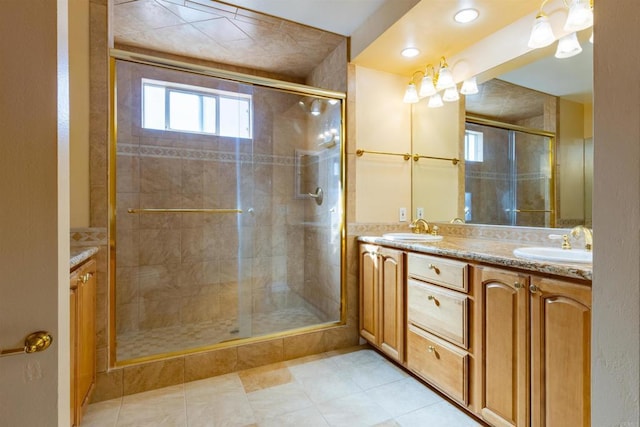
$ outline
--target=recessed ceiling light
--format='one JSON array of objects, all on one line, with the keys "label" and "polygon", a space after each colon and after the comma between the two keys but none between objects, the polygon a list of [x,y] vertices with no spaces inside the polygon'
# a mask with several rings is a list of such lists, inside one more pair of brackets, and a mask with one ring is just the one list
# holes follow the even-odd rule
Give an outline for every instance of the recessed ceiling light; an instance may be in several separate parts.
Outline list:
[{"label": "recessed ceiling light", "polygon": [[406,48],[401,51],[401,55],[404,57],[411,58],[416,56],[420,54],[420,50],[416,48],[412,47],[408,47],[410,48]]},{"label": "recessed ceiling light", "polygon": [[459,23],[468,23],[474,21],[479,16],[479,12],[475,9],[470,8],[468,9],[463,9],[457,12],[454,16],[454,20]]}]

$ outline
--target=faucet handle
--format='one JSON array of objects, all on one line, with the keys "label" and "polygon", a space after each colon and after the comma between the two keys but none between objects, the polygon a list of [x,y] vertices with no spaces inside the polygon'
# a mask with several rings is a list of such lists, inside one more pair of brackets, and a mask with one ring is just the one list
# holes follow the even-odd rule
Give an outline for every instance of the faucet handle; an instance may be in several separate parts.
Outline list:
[{"label": "faucet handle", "polygon": [[550,234],[549,233],[548,238],[552,240],[557,240],[562,239],[562,249],[572,249],[571,245],[569,241],[569,236],[566,234]]}]

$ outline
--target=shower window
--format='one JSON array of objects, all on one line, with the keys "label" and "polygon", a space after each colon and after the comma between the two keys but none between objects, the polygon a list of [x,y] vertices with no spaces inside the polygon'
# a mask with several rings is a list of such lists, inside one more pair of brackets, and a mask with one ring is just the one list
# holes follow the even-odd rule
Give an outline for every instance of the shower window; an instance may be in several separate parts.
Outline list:
[{"label": "shower window", "polygon": [[251,114],[251,96],[243,94],[200,87],[147,79],[142,79],[142,128],[151,129],[207,134],[248,139],[252,137]]}]

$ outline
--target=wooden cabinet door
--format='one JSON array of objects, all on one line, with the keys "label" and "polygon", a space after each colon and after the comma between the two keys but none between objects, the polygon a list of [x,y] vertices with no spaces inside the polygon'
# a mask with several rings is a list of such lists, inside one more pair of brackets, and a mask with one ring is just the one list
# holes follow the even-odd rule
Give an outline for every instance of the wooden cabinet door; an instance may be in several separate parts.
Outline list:
[{"label": "wooden cabinet door", "polygon": [[79,406],[86,404],[86,400],[95,382],[96,347],[95,342],[96,335],[95,318],[96,296],[96,276],[95,261],[90,261],[80,272],[81,279],[78,285],[78,308],[78,317],[77,331],[78,339],[77,343],[78,351],[77,364],[78,368],[77,375],[77,397]]},{"label": "wooden cabinet door", "polygon": [[475,269],[474,283],[482,302],[479,309],[479,318],[482,333],[481,348],[483,365],[481,383],[480,410],[482,417],[494,426],[528,426],[529,416],[528,408],[529,396],[528,346],[529,338],[528,309],[528,276],[500,269],[481,267]]},{"label": "wooden cabinet door", "polygon": [[590,347],[591,325],[591,288],[557,280],[533,277],[530,290],[531,299],[532,339],[531,347],[532,404],[532,427],[574,426],[590,426]]},{"label": "wooden cabinet door", "polygon": [[72,274],[70,278],[70,414],[71,426],[78,426],[77,387],[76,381],[77,375],[77,358],[76,356],[77,350],[77,284],[78,278],[77,274]]},{"label": "wooden cabinet door", "polygon": [[404,266],[402,251],[385,248],[380,248],[379,257],[380,282],[379,287],[379,309],[380,327],[378,336],[380,349],[394,359],[402,362],[404,354],[404,330],[405,326],[404,315]]},{"label": "wooden cabinet door", "polygon": [[361,244],[359,252],[359,309],[359,327],[361,336],[374,345],[378,343],[378,330],[379,326],[378,311],[378,283],[379,279],[378,262],[378,253],[379,247],[375,245]]}]

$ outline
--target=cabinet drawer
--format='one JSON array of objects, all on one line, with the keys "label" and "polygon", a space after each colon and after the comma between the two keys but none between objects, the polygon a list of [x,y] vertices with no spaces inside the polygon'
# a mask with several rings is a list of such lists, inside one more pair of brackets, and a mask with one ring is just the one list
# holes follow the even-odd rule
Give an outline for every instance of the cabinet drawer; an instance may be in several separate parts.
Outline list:
[{"label": "cabinet drawer", "polygon": [[408,275],[417,279],[433,283],[450,288],[467,292],[468,288],[467,271],[467,263],[438,257],[409,253],[408,256]]},{"label": "cabinet drawer", "polygon": [[466,406],[468,402],[468,354],[446,342],[419,329],[409,324],[407,339],[407,364],[410,369],[446,393]]},{"label": "cabinet drawer", "polygon": [[408,310],[407,318],[409,323],[413,323],[437,335],[465,348],[468,348],[468,299],[466,295],[429,284],[409,279],[408,284],[407,304]]}]

